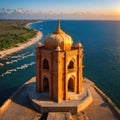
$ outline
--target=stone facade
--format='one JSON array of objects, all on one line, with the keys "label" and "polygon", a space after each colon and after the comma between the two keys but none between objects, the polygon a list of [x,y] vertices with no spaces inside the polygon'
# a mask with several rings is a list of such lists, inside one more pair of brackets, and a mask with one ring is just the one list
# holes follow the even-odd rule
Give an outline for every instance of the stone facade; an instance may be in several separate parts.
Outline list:
[{"label": "stone facade", "polygon": [[[75,46],[72,45],[70,49],[66,50],[61,49],[58,45],[56,49],[50,49],[45,46],[46,45],[41,45],[39,44],[36,49],[36,88],[37,92],[49,92],[49,98],[57,102],[60,102],[64,100],[69,100],[69,96],[68,92],[71,91],[76,93],[79,94],[82,92],[82,81],[83,77],[82,72],[82,66],[83,52],[83,48],[81,44],[80,43]],[[58,36],[62,33],[57,32],[57,36]],[[65,43],[65,39],[63,40],[64,44],[66,44],[68,43]],[[56,30],[58,31],[60,30]],[[47,39],[49,39],[48,37]]]}]

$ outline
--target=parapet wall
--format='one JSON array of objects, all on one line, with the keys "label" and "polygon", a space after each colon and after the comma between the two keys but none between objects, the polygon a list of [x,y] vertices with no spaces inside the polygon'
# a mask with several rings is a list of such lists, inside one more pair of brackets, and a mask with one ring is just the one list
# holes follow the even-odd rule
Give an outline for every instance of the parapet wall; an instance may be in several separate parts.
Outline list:
[{"label": "parapet wall", "polygon": [[88,86],[84,86],[83,89],[83,93],[79,94],[75,94],[73,91],[72,96],[72,98],[73,98],[74,95],[74,99],[70,99],[68,100],[63,101],[59,103],[56,102],[50,99],[49,98],[49,93],[44,92],[37,94],[35,90],[36,83],[33,81],[32,80],[30,84],[26,86],[26,92],[29,100],[34,109],[38,110],[37,111],[41,113],[56,112],[72,112],[70,113],[75,114],[85,109],[92,103],[93,99],[91,94],[88,88]]},{"label": "parapet wall", "polygon": [[112,100],[104,93],[103,92],[103,91],[99,89],[96,85],[93,86],[94,88],[100,95],[107,103],[109,103],[110,106],[113,111],[115,111],[115,113],[117,113],[120,117],[120,109],[118,108],[117,107],[113,101],[112,103]]}]

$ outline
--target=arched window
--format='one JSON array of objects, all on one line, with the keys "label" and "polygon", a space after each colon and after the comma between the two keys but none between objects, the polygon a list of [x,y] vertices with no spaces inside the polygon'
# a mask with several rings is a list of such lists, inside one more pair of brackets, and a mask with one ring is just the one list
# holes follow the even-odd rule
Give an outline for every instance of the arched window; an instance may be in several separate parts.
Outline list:
[{"label": "arched window", "polygon": [[74,64],[73,61],[70,61],[69,66],[68,64],[68,69],[73,69],[74,68]]},{"label": "arched window", "polygon": [[43,80],[43,91],[49,91],[49,83],[47,78],[45,77]]},{"label": "arched window", "polygon": [[74,92],[74,81],[71,77],[68,82],[68,91],[70,91]]},{"label": "arched window", "polygon": [[47,59],[44,59],[43,62],[43,69],[45,69],[49,70],[49,63]]}]

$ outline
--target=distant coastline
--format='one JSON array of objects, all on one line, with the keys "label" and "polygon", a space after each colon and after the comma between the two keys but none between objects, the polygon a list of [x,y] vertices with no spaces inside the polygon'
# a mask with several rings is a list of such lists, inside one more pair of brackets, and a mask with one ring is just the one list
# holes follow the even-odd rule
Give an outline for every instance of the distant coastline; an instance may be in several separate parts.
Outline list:
[{"label": "distant coastline", "polygon": [[[28,42],[18,44],[18,45],[19,46],[15,47],[1,51],[0,52],[0,59],[1,59],[7,56],[20,51],[27,48],[28,47],[34,44],[42,38],[42,32],[38,31],[40,32],[36,32],[38,33],[32,38],[27,41]],[[29,23],[28,23],[25,27],[29,29],[32,29],[28,26],[31,24],[36,23],[36,22],[31,22]],[[37,22],[41,22],[42,21],[37,21]]]},{"label": "distant coastline", "polygon": [[44,22],[42,21],[37,21],[35,22],[31,22],[27,23],[25,27],[29,29],[31,29],[30,26],[31,24],[35,23]]}]

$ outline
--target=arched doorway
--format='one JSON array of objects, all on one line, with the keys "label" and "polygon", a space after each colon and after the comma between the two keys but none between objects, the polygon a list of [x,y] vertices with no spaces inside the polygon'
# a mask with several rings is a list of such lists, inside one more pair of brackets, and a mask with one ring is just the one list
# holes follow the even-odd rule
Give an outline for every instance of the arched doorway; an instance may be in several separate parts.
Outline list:
[{"label": "arched doorway", "polygon": [[74,67],[74,62],[71,60],[68,66],[68,69],[73,69]]},{"label": "arched doorway", "polygon": [[70,91],[74,92],[74,81],[71,77],[68,81],[68,91]]},{"label": "arched doorway", "polygon": [[43,91],[48,92],[49,90],[49,82],[47,78],[45,77],[43,80]]},{"label": "arched doorway", "polygon": [[44,59],[43,62],[43,69],[49,70],[49,63],[47,59]]}]

